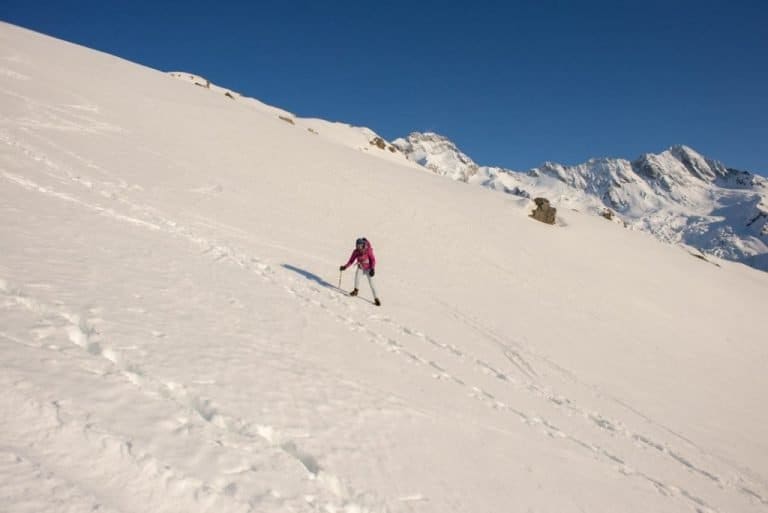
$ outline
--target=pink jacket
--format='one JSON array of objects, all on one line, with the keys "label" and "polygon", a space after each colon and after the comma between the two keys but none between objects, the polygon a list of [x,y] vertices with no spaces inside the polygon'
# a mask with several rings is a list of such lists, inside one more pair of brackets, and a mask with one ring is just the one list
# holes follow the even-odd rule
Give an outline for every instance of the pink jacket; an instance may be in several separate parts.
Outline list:
[{"label": "pink jacket", "polygon": [[348,267],[356,260],[359,267],[366,271],[374,268],[376,263],[376,259],[371,245],[368,242],[363,250],[354,249],[348,261],[344,267]]}]

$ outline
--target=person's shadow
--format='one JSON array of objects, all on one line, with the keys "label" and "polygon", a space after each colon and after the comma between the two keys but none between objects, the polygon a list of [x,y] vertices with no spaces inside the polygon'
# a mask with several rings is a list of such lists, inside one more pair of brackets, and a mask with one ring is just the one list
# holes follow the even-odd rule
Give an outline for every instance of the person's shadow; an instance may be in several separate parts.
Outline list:
[{"label": "person's shadow", "polygon": [[282,264],[283,267],[288,270],[296,273],[311,281],[315,282],[320,285],[324,287],[333,289],[340,290],[337,286],[330,283],[325,280],[317,275],[305,270],[294,266],[289,264]]},{"label": "person's shadow", "polygon": [[[316,283],[321,286],[341,293],[345,295],[349,296],[348,292],[331,283],[330,283],[314,273],[308,271],[289,264],[282,264],[282,267]],[[358,296],[359,298],[366,302],[373,304],[371,300]]]}]

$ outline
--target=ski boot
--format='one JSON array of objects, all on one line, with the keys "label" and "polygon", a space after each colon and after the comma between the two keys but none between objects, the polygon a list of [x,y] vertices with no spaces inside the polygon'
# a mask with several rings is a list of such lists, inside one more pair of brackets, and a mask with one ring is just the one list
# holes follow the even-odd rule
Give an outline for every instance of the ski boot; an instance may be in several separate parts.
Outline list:
[{"label": "ski boot", "polygon": [[350,296],[357,296],[358,294],[358,289],[356,288],[349,293]]},{"label": "ski boot", "polygon": [[374,304],[377,306],[381,306],[381,303],[379,299],[377,298],[374,299]]}]

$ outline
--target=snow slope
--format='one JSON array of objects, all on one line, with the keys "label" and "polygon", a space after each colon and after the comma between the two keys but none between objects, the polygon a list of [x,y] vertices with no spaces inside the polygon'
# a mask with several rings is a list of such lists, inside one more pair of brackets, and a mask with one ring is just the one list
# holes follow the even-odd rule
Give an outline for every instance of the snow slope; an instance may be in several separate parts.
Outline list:
[{"label": "snow slope", "polygon": [[292,113],[282,109],[268,105],[256,99],[244,96],[238,93],[212,83],[208,80],[195,74],[180,72],[170,72],[173,77],[206,89],[216,94],[223,95],[233,101],[245,105],[269,116],[273,116],[290,125],[295,126],[321,138],[345,145],[356,150],[367,152],[379,157],[418,169],[413,163],[393,145],[387,143],[380,136],[370,129],[365,127],[354,127],[348,124],[339,122],[330,122],[325,120],[312,118],[301,118]]},{"label": "snow slope", "polygon": [[[4,512],[450,512],[515,511],[768,512],[768,413],[764,407],[768,275],[728,261],[709,262],[596,217],[565,211],[560,226],[546,226],[529,219],[530,201],[418,172],[394,153],[355,147],[361,130],[337,125],[334,136],[315,134],[262,109],[117,58],[0,23],[0,387],[0,503]],[[338,293],[339,269],[360,234],[372,239],[379,261],[376,278],[384,306],[374,307],[364,284],[361,299]],[[352,287],[348,271],[342,287]]]},{"label": "snow slope", "polygon": [[393,144],[410,159],[437,173],[460,181],[477,184],[523,197],[545,196],[557,207],[603,215],[609,212],[614,221],[629,228],[648,232],[663,242],[686,244],[708,254],[744,263],[766,271],[765,258],[768,254],[768,180],[757,175],[728,168],[719,162],[707,159],[687,146],[676,146],[659,154],[646,154],[634,161],[610,158],[592,159],[575,167],[549,162],[523,173],[496,167],[479,166],[445,137],[432,133],[412,133],[408,137],[395,140]]}]

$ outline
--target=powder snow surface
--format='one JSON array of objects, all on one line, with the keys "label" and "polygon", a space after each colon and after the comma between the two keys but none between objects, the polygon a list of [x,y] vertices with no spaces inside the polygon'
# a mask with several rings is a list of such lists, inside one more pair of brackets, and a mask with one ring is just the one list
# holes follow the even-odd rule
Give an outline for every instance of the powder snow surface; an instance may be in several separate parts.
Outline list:
[{"label": "powder snow surface", "polygon": [[[546,226],[528,218],[531,202],[424,173],[396,153],[366,144],[371,131],[315,120],[285,121],[283,111],[95,52],[2,23],[0,31],[0,507],[3,512],[474,512],[768,512],[767,316],[768,275],[736,263],[703,259],[595,217],[564,211],[558,226]],[[374,307],[365,282],[357,299],[338,292],[339,269],[362,234],[372,240],[378,259],[376,279],[384,306]],[[351,289],[352,270],[341,276],[342,289]]]}]

